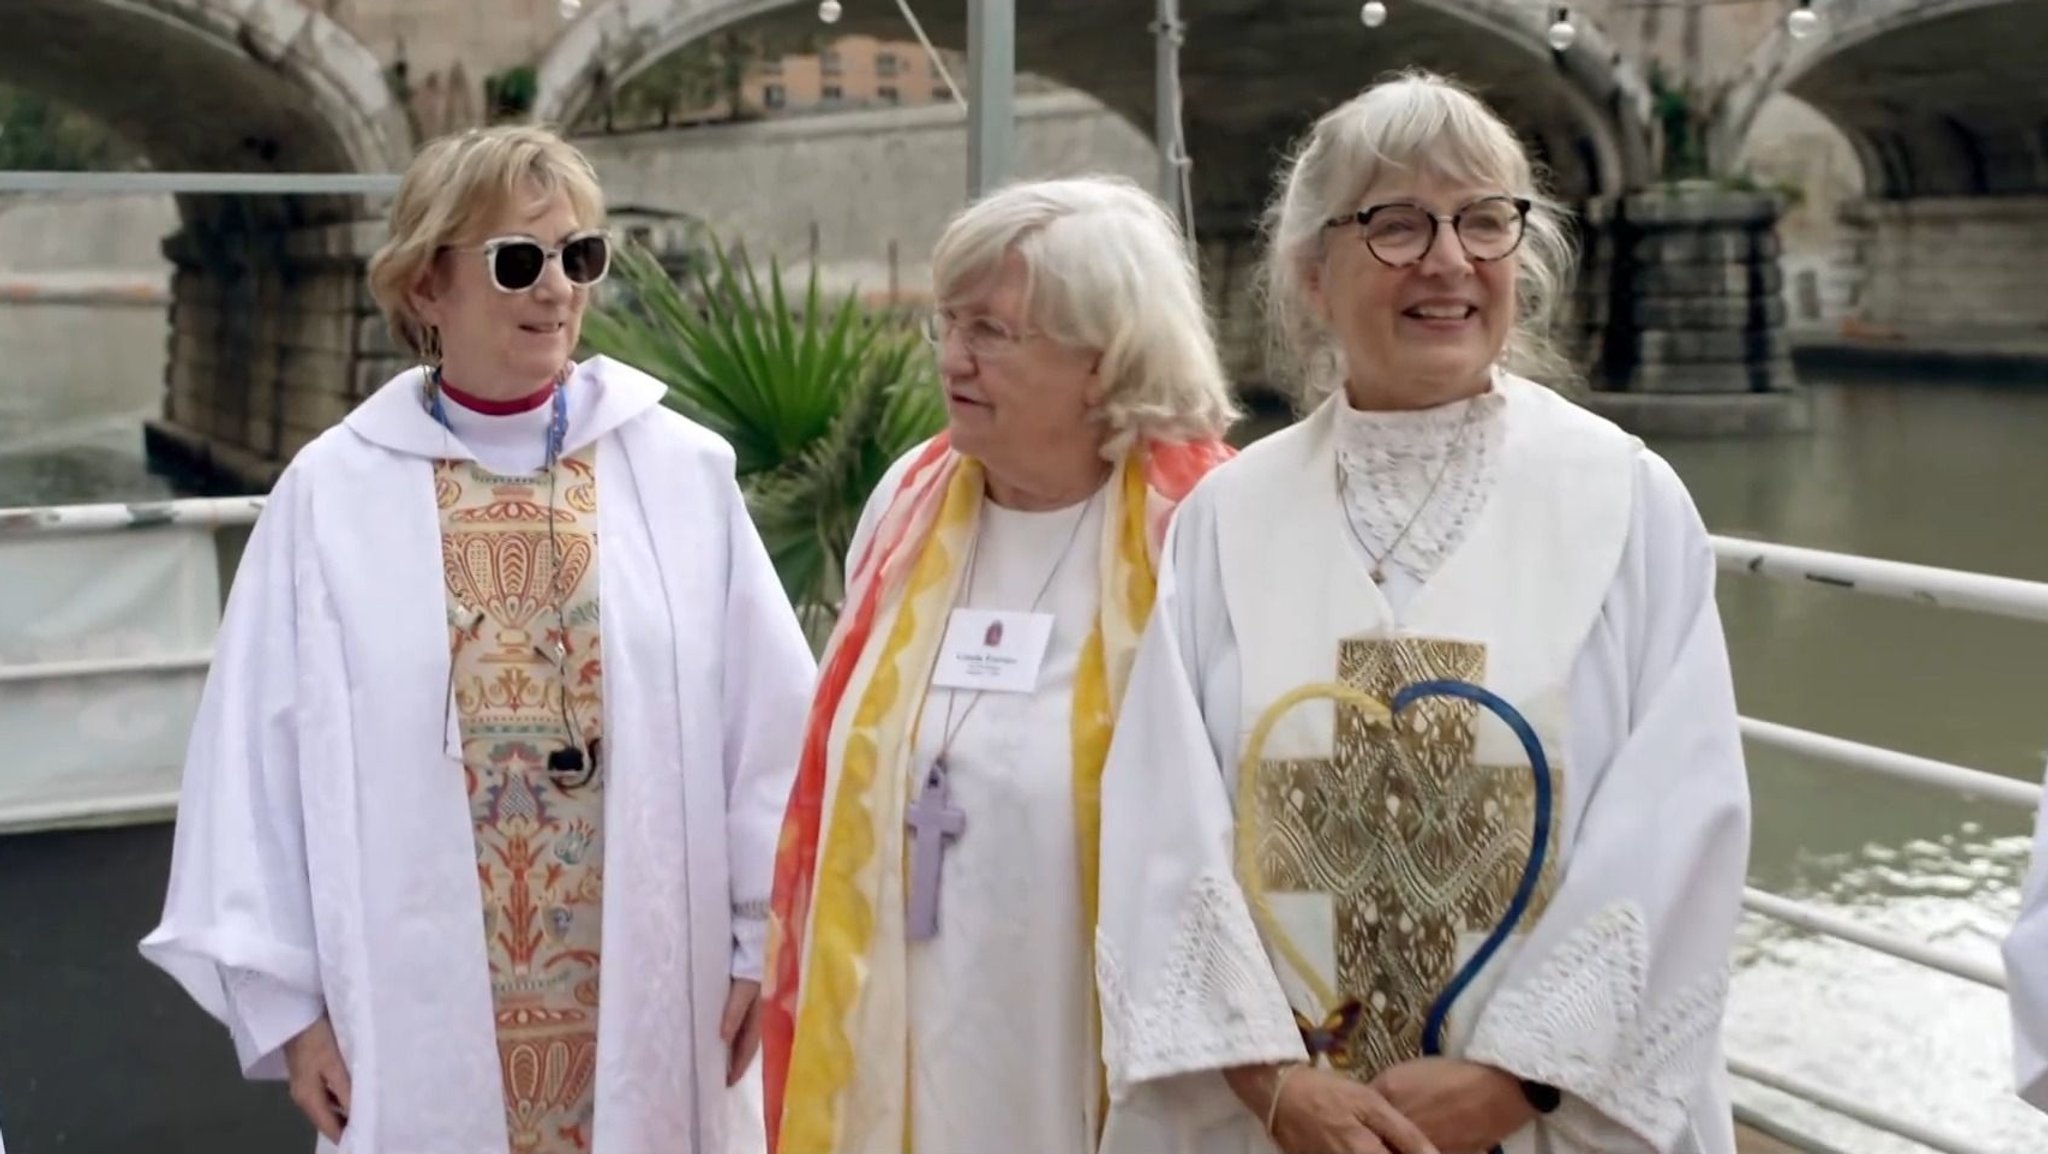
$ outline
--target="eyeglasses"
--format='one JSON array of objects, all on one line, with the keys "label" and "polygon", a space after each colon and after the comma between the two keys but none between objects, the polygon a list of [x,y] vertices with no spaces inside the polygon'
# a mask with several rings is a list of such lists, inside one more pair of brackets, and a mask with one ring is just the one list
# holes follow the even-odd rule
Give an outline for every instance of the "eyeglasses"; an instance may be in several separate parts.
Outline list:
[{"label": "eyeglasses", "polygon": [[1356,223],[1371,253],[1384,264],[1397,268],[1415,265],[1427,257],[1437,237],[1440,224],[1450,224],[1471,260],[1482,262],[1498,261],[1516,251],[1523,238],[1530,201],[1526,198],[1499,196],[1476,200],[1448,216],[1439,216],[1415,204],[1395,203],[1377,205],[1327,222],[1328,228]]},{"label": "eyeglasses", "polygon": [[502,292],[514,294],[530,291],[538,284],[549,260],[560,259],[565,277],[576,287],[589,287],[602,281],[608,272],[610,253],[608,234],[601,230],[587,230],[573,234],[559,246],[547,246],[532,237],[514,236],[492,238],[479,246],[445,246],[451,249],[482,252],[494,287]]},{"label": "eyeglasses", "polygon": [[1013,350],[1031,333],[1016,333],[1000,322],[988,317],[977,317],[964,321],[956,320],[941,309],[925,314],[921,323],[922,334],[935,350],[942,349],[948,337],[957,331],[961,335],[969,353],[975,357],[996,356]]}]

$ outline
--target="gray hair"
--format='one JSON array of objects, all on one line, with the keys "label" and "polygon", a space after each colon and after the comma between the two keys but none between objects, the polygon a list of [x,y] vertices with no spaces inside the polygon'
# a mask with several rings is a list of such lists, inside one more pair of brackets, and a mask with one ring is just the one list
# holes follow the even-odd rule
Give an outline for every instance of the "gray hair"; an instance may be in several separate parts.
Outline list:
[{"label": "gray hair", "polygon": [[1344,370],[1341,349],[1308,303],[1308,271],[1323,259],[1326,222],[1349,214],[1389,171],[1422,171],[1449,181],[1501,188],[1533,201],[1518,255],[1517,316],[1501,356],[1501,367],[1520,375],[1564,386],[1577,375],[1551,335],[1574,284],[1576,248],[1565,210],[1542,192],[1536,167],[1510,127],[1473,94],[1450,79],[1412,69],[1369,88],[1319,118],[1282,170],[1286,177],[1265,216],[1264,294],[1275,366],[1282,378],[1294,381],[1300,404],[1310,407],[1341,385]]},{"label": "gray hair", "polygon": [[1099,350],[1104,388],[1105,455],[1115,459],[1139,439],[1178,441],[1221,436],[1240,415],[1222,365],[1193,257],[1170,212],[1133,182],[1119,176],[1084,176],[1016,183],[969,205],[951,220],[933,250],[932,274],[935,297],[942,302],[970,293],[996,273],[1007,252],[1017,252],[1028,271],[1023,303],[1029,323],[1065,346]]}]

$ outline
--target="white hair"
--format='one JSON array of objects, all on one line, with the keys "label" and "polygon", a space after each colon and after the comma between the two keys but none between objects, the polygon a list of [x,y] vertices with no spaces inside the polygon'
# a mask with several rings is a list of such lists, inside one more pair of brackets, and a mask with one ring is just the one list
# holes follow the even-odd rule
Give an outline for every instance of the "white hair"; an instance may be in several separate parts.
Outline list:
[{"label": "white hair", "polygon": [[1422,172],[1447,181],[1500,188],[1533,202],[1517,257],[1517,316],[1499,361],[1510,372],[1559,385],[1569,383],[1576,371],[1553,342],[1552,331],[1573,283],[1577,252],[1564,210],[1542,192],[1534,164],[1511,128],[1478,98],[1458,84],[1428,72],[1410,70],[1367,89],[1319,118],[1282,170],[1286,177],[1266,214],[1265,298],[1273,353],[1282,379],[1293,379],[1301,403],[1311,406],[1341,384],[1344,368],[1335,337],[1316,315],[1308,299],[1309,273],[1323,258],[1327,222],[1350,214],[1389,171]]},{"label": "white hair", "polygon": [[964,209],[951,220],[933,250],[932,273],[935,296],[942,303],[974,292],[996,274],[1006,254],[1016,252],[1026,268],[1024,310],[1030,324],[1065,346],[1099,351],[1104,385],[1105,456],[1115,459],[1139,439],[1178,441],[1221,436],[1240,415],[1221,362],[1194,260],[1170,212],[1133,182],[1118,176],[1082,176],[1017,183],[1000,189]]}]

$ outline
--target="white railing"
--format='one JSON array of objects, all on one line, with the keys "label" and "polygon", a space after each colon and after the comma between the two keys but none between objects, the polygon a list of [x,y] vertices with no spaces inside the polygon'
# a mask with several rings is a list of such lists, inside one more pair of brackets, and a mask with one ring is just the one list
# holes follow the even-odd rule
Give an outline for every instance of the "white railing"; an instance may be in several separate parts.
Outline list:
[{"label": "white railing", "polygon": [[294,173],[162,172],[103,171],[84,172],[0,171],[0,193],[43,193],[117,195],[151,194],[166,195],[202,194],[229,195],[394,195],[402,178],[397,174],[343,173],[298,174]]},{"label": "white railing", "polygon": [[[1967,610],[2048,624],[2048,584],[1887,561],[1717,536],[1712,541],[1720,566],[1728,571],[1912,601],[1934,607]],[[1742,718],[1743,734],[1752,743],[1828,760],[1842,767],[2004,805],[2032,809],[2041,801],[2041,785],[1762,720]],[[263,505],[262,497],[171,501],[151,504],[54,507],[0,511],[0,543],[12,537],[116,532],[165,525],[241,526],[253,524]],[[1963,957],[1879,931],[1823,909],[1750,887],[1745,892],[1743,906],[1755,914],[2003,991],[2006,977],[2000,966]],[[1732,1055],[1728,1067],[1733,1074],[1947,1154],[1999,1154],[1787,1074]],[[109,673],[204,668],[211,653],[190,653],[0,667],[0,684],[80,678]],[[100,803],[72,815],[83,821],[118,816],[121,807]],[[1829,1147],[1776,1127],[1768,1127],[1816,1152]],[[152,796],[141,812],[158,813],[167,799]],[[45,823],[67,815],[40,811],[33,817]],[[0,834],[13,824],[0,813]],[[1737,1112],[1762,1123],[1752,1110]]]},{"label": "white railing", "polygon": [[0,542],[15,537],[83,534],[151,528],[166,525],[204,525],[217,527],[253,525],[265,502],[265,497],[231,497],[227,498],[198,498],[167,501],[21,508],[0,510]]},{"label": "white railing", "polygon": [[[1722,570],[1909,601],[1929,606],[2048,623],[2048,584],[1726,537],[1711,539]],[[1780,724],[1744,717],[1741,722],[1745,738],[1756,744],[1822,759],[1851,770],[1870,773],[1975,799],[2033,811],[2041,802],[2041,785]],[[1960,956],[1870,928],[1827,910],[1748,887],[1742,904],[1752,913],[2003,991],[2007,988],[2002,966]],[[1731,1055],[1727,1064],[1732,1074],[1946,1154],[2000,1154],[1986,1147],[1897,1116],[1813,1082]]]},{"label": "white railing", "polygon": [[1714,537],[1713,544],[1720,566],[1725,570],[1744,572],[1777,580],[1808,583],[1915,602],[1934,607],[1966,610],[2039,622],[2048,622],[2048,584],[1728,537]]},{"label": "white railing", "polygon": [[[57,734],[79,725],[117,751],[101,764],[94,739],[65,741],[57,767],[31,773],[20,786],[0,792],[0,836],[41,830],[162,822],[176,813],[176,756],[189,720],[179,694],[196,694],[196,681],[210,665],[219,609],[216,578],[220,528],[253,525],[265,501],[258,496],[157,502],[0,509],[0,587],[22,579],[21,570],[43,570],[42,581],[74,579],[115,557],[179,557],[184,561],[164,568],[176,595],[157,602],[164,628],[132,628],[133,601],[152,599],[148,584],[114,582],[129,610],[113,610],[103,634],[62,601],[67,585],[46,605],[59,606],[66,621],[50,636],[1,638],[15,659],[0,658],[0,694],[8,695],[6,723]],[[118,533],[138,533],[133,553],[109,552],[107,538]],[[45,567],[67,550],[65,538],[101,538],[76,543],[80,553],[51,570]],[[123,722],[107,728],[106,702],[125,702]],[[123,695],[135,686],[152,687],[138,699]],[[138,751],[146,755],[124,764],[123,754]]]}]

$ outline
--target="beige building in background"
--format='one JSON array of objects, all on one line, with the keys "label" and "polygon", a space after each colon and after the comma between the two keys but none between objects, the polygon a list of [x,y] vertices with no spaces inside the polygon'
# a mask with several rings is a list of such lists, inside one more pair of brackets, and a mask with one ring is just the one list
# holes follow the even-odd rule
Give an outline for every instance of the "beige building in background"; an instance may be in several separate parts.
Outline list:
[{"label": "beige building in background", "polygon": [[942,54],[943,72],[916,41],[885,41],[863,36],[848,36],[835,41],[816,54],[792,55],[751,67],[742,93],[747,110],[766,115],[847,108],[910,107],[949,102],[954,98],[946,76],[964,78],[965,58],[953,53]]},{"label": "beige building in background", "polygon": [[[307,0],[355,34],[388,68],[402,66],[410,109],[424,136],[433,137],[483,123],[488,116],[485,87],[488,78],[536,63],[568,24],[591,7],[614,0],[365,0]],[[952,91],[916,40],[886,41],[864,36],[847,36],[814,55],[794,55],[749,67],[742,98],[745,114],[761,116],[897,106],[914,107],[951,101]],[[946,69],[964,82],[965,56],[946,52]],[[699,114],[722,115],[723,108],[696,109]]]}]

